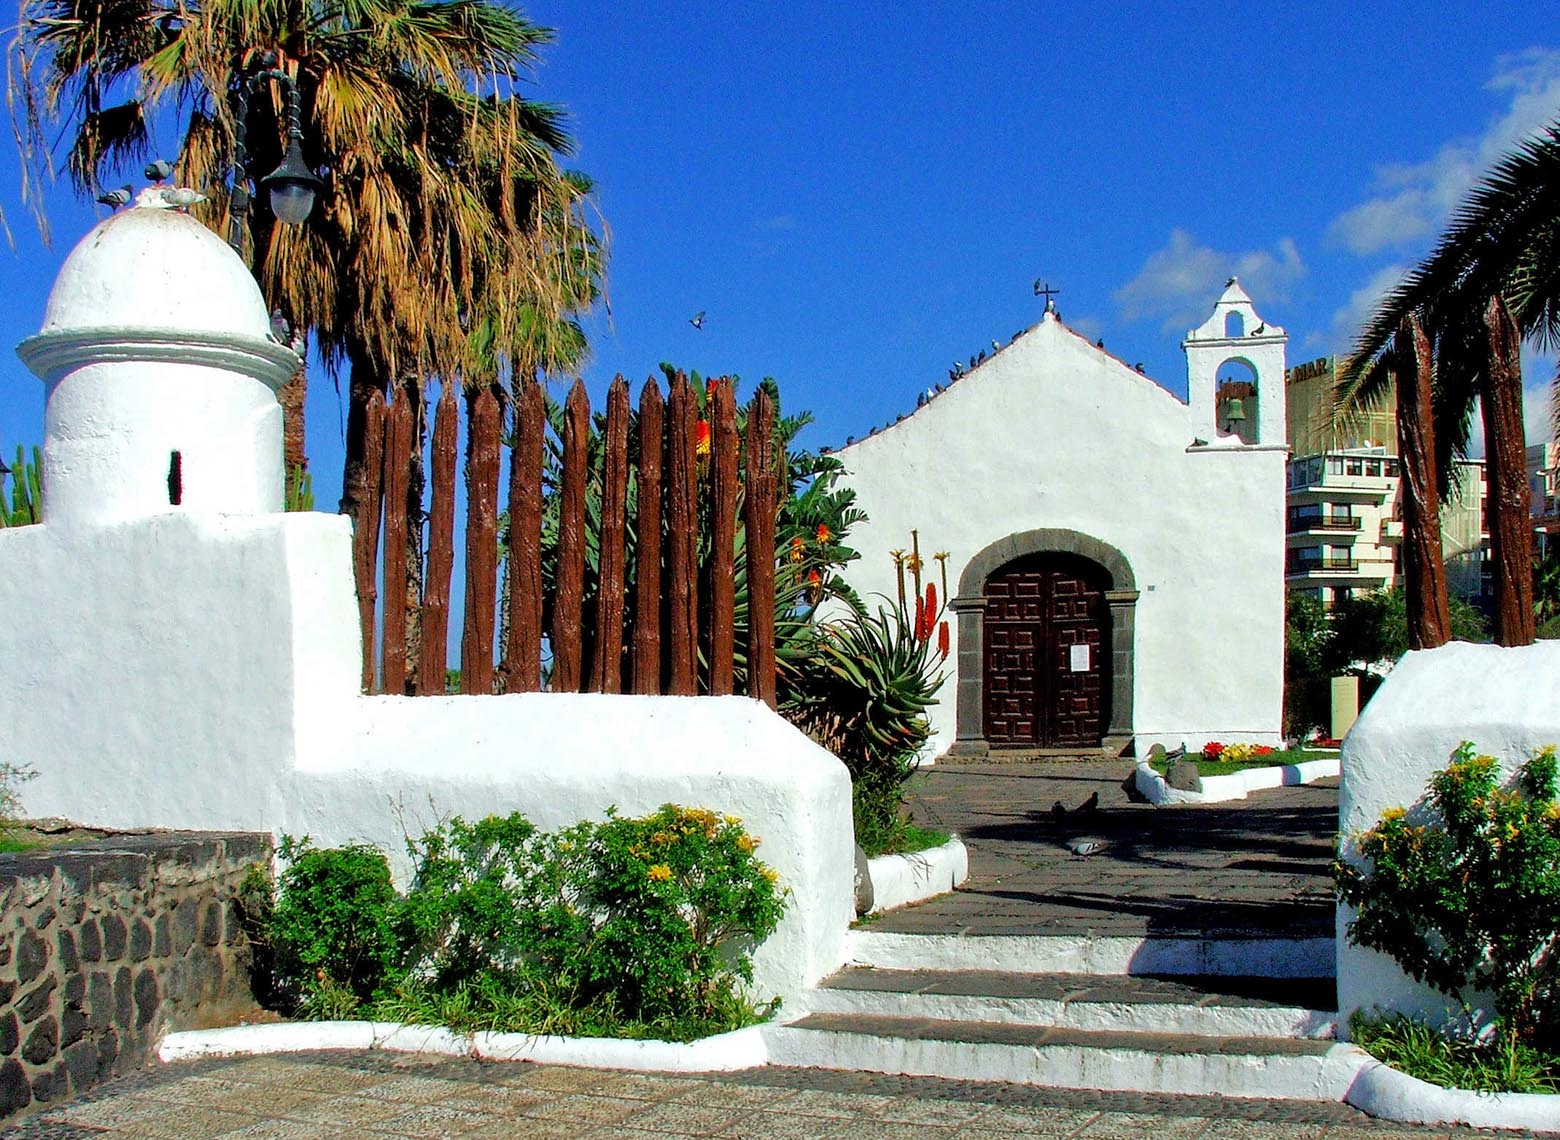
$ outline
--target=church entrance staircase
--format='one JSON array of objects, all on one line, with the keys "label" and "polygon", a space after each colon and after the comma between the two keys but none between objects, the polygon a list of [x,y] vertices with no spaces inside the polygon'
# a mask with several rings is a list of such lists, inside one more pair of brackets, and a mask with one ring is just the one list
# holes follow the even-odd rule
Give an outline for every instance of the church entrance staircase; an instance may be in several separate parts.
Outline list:
[{"label": "church entrance staircase", "polygon": [[[1336,1041],[1330,862],[1336,822],[1336,786],[1276,789],[1237,803],[1159,808],[1129,802],[1120,785],[1131,765],[1118,762],[932,769],[918,779],[917,820],[955,830],[971,849],[971,876],[960,891],[862,923],[851,935],[851,964],[804,996],[805,1010],[771,1038],[777,1064],[1023,1083],[1068,1088],[1337,1101],[1358,1070],[1354,1053]],[[1079,856],[1071,849],[1087,838],[1100,844],[1093,855]]]}]

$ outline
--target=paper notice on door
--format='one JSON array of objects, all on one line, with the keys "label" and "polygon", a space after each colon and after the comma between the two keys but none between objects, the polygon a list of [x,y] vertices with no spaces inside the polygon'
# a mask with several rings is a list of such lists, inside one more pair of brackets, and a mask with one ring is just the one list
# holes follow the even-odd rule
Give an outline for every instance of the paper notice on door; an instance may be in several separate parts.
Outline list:
[{"label": "paper notice on door", "polygon": [[1070,647],[1070,672],[1088,672],[1090,668],[1090,646],[1086,644],[1075,644]]}]

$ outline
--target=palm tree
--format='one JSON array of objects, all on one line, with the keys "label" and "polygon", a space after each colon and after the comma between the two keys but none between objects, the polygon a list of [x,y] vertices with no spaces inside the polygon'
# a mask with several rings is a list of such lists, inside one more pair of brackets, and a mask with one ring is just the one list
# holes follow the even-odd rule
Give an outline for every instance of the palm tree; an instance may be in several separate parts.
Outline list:
[{"label": "palm tree", "polygon": [[[332,187],[304,227],[282,227],[263,209],[247,216],[254,272],[272,306],[315,336],[328,364],[350,363],[355,396],[409,372],[457,375],[469,355],[465,317],[472,309],[478,266],[503,264],[512,288],[544,306],[558,293],[541,258],[536,213],[504,202],[497,212],[470,172],[493,155],[545,201],[563,181],[554,159],[570,147],[558,110],[513,94],[552,32],[489,0],[325,0],[256,4],[247,0],[23,0],[20,29],[11,46],[11,95],[26,166],[25,196],[39,210],[53,155],[49,140],[59,130],[71,140],[64,166],[78,192],[93,192],[111,169],[149,156],[151,124],[168,118],[182,134],[178,178],[208,194],[203,220],[224,233],[230,202],[227,177],[236,129],[233,93],[263,62],[290,75],[298,87],[309,165],[331,171]],[[280,85],[251,101],[244,128],[254,171],[279,164],[285,143]],[[361,452],[360,416],[350,422],[343,508],[354,514]]]},{"label": "palm tree", "polygon": [[1495,563],[1496,641],[1509,646],[1533,641],[1532,566],[1518,348],[1523,337],[1543,351],[1560,346],[1560,120],[1518,143],[1478,184],[1456,212],[1433,251],[1381,302],[1361,333],[1338,385],[1341,416],[1383,400],[1396,371],[1400,383],[1416,372],[1410,360],[1398,360],[1392,344],[1400,329],[1417,322],[1429,340],[1432,375],[1431,413],[1437,480],[1448,487],[1453,458],[1467,453],[1474,400],[1480,403],[1485,430],[1491,552]]}]

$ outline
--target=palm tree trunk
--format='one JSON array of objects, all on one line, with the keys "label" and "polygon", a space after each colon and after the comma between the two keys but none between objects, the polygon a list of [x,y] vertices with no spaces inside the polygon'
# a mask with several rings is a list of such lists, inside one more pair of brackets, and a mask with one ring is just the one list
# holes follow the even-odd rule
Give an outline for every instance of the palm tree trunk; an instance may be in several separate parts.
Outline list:
[{"label": "palm tree trunk", "polygon": [[288,488],[293,488],[307,470],[307,459],[305,441],[305,405],[307,390],[306,364],[301,363],[291,379],[278,390],[277,397],[283,416],[284,468]]},{"label": "palm tree trunk", "polygon": [[1480,403],[1485,434],[1490,554],[1494,566],[1493,585],[1495,616],[1494,640],[1501,646],[1529,645],[1535,640],[1533,596],[1532,525],[1530,514],[1530,491],[1527,481],[1518,331],[1499,293],[1491,297],[1483,314],[1490,348]]},{"label": "palm tree trunk", "polygon": [[1430,649],[1445,644],[1452,636],[1442,548],[1439,495],[1436,481],[1433,418],[1431,403],[1431,355],[1429,341],[1418,319],[1410,314],[1400,325],[1394,344],[1398,391],[1397,410],[1403,522],[1403,557],[1409,648]]},{"label": "palm tree trunk", "polygon": [[339,512],[351,517],[356,528],[359,520],[359,511],[367,490],[369,474],[365,466],[365,450],[368,420],[368,405],[374,393],[386,394],[386,382],[367,361],[366,353],[349,349],[350,368],[348,412],[347,416],[342,489]]}]

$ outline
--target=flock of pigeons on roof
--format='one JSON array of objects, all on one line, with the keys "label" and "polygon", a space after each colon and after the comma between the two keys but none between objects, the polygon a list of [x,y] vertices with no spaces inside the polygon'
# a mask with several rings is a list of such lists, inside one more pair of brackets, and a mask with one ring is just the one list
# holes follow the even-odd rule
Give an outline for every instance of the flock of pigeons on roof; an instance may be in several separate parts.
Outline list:
[{"label": "flock of pigeons on roof", "polygon": [[[982,364],[1002,350],[1004,346],[994,338],[990,350],[983,349],[969,358],[967,364],[956,359],[948,371],[948,383],[937,383],[918,394],[916,402],[916,409],[924,407],[946,391],[955,383],[971,373]],[[881,428],[874,426],[861,438],[870,438],[907,418],[906,414],[902,414]],[[1023,329],[1011,335],[1009,346],[1031,330]],[[844,446],[848,447],[857,442],[857,436],[847,436]],[[828,454],[833,448],[820,448],[821,453]]]}]

